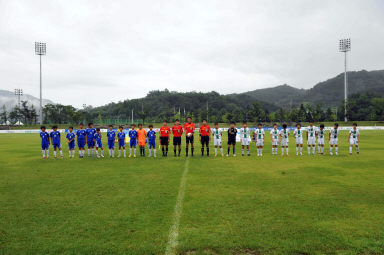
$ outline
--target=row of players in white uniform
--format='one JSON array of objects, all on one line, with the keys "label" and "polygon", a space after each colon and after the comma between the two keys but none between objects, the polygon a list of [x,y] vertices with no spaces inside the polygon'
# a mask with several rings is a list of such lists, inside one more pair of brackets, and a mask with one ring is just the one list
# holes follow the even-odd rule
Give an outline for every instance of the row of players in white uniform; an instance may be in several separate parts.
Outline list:
[{"label": "row of players in white uniform", "polygon": [[[296,141],[296,155],[303,155],[303,135],[305,130],[307,141],[308,155],[311,155],[311,148],[312,150],[312,154],[315,154],[316,142],[318,146],[318,154],[324,154],[325,138],[325,131],[323,123],[317,129],[311,121],[310,124],[307,128],[302,128],[300,123],[297,124],[293,133]],[[274,124],[270,134],[272,142],[272,155],[278,155],[278,145],[281,144],[281,156],[288,155],[288,145],[290,132],[285,123],[282,129],[278,130],[276,124]],[[338,142],[339,134],[338,123],[335,123],[333,128],[329,132],[328,138],[330,146],[330,155],[333,155],[333,148],[336,156],[338,154]],[[352,154],[353,147],[355,146],[357,155],[359,152],[359,131],[355,122],[349,132],[348,141],[350,145],[349,149],[349,153]],[[254,132],[254,138],[257,148],[257,156],[262,156],[263,148],[264,146],[265,132],[261,124],[258,124],[258,128]],[[242,147],[242,155],[244,155],[244,149],[246,146],[249,154],[250,129],[245,126],[239,130]],[[218,144],[221,144],[221,134],[220,136],[220,141],[216,141],[219,136],[215,137],[214,145],[216,148]]]}]

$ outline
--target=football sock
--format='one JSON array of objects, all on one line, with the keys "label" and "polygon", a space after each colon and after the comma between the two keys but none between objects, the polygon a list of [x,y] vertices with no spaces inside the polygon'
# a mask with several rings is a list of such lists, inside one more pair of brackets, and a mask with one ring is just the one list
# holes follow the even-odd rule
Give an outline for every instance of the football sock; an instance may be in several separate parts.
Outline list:
[{"label": "football sock", "polygon": [[207,147],[206,151],[207,149],[207,156],[209,156],[209,147]]},{"label": "football sock", "polygon": [[151,157],[152,150],[153,149],[149,148],[149,157]]},{"label": "football sock", "polygon": [[126,157],[126,149],[123,150],[124,154],[124,157]]},{"label": "football sock", "polygon": [[298,154],[298,147],[296,147],[296,154]]},{"label": "football sock", "polygon": [[315,154],[315,146],[312,146],[312,153]]},{"label": "football sock", "polygon": [[222,147],[220,148],[221,154],[223,154],[223,148]]},{"label": "football sock", "polygon": [[286,153],[288,156],[288,148],[286,148]]},{"label": "football sock", "polygon": [[360,147],[356,146],[356,152],[359,152],[359,148]]},{"label": "football sock", "polygon": [[302,155],[303,148],[304,147],[300,147],[300,152]]},{"label": "football sock", "polygon": [[335,152],[338,153],[338,147],[335,147]]},{"label": "football sock", "polygon": [[42,156],[45,157],[45,150],[42,150]]},{"label": "football sock", "polygon": [[90,158],[90,149],[88,147],[88,155]]},{"label": "football sock", "polygon": [[134,155],[136,155],[136,148],[134,148]]},{"label": "football sock", "polygon": [[330,153],[332,153],[333,149],[332,145],[330,148]]},{"label": "football sock", "polygon": [[162,155],[164,156],[165,155],[164,148],[163,146],[162,148]]},{"label": "football sock", "polygon": [[130,156],[132,156],[132,148],[129,149],[130,153]]},{"label": "football sock", "polygon": [[202,157],[204,154],[204,147],[202,147],[201,149]]},{"label": "football sock", "polygon": [[69,150],[69,157],[71,157],[71,150]]},{"label": "football sock", "polygon": [[233,147],[233,154],[235,154],[235,147]]},{"label": "football sock", "polygon": [[276,148],[272,148],[272,155],[274,155],[274,149]]},{"label": "football sock", "polygon": [[181,153],[181,148],[179,148],[178,153],[179,157]]},{"label": "football sock", "polygon": [[186,156],[188,156],[188,147],[186,147]]},{"label": "football sock", "polygon": [[217,154],[217,148],[215,148],[215,154]]},{"label": "football sock", "polygon": [[176,156],[176,149],[174,149],[174,156]]},{"label": "football sock", "polygon": [[[244,149],[242,147],[241,152],[242,150],[242,155],[244,155]],[[258,149],[257,150],[258,152]]]},{"label": "football sock", "polygon": [[75,150],[72,150],[72,157],[76,156],[75,155]]},{"label": "football sock", "polygon": [[191,150],[191,154],[193,157],[194,153],[194,148],[192,146]]},{"label": "football sock", "polygon": [[96,155],[95,154],[95,150],[96,149],[92,148],[92,156]]},{"label": "football sock", "polygon": [[101,150],[101,156],[104,156],[104,150]]},{"label": "football sock", "polygon": [[284,154],[284,147],[282,147],[282,154]]},{"label": "football sock", "polygon": [[156,149],[154,147],[154,155],[156,158]]},{"label": "football sock", "polygon": [[324,147],[321,147],[321,153],[324,153]]},{"label": "football sock", "polygon": [[121,149],[119,149],[118,154],[119,158],[121,155]]},{"label": "football sock", "polygon": [[47,149],[46,152],[46,157],[49,157],[49,149]]},{"label": "football sock", "polygon": [[230,147],[228,147],[227,152],[228,155],[230,151]]},{"label": "football sock", "polygon": [[[260,152],[261,157],[262,155],[262,151],[263,149],[261,147]],[[248,154],[250,154],[249,149],[247,150],[248,152]]]},{"label": "football sock", "polygon": [[114,157],[115,151],[116,150],[112,149],[112,157]]},{"label": "football sock", "polygon": [[321,153],[321,148],[322,147],[318,146],[318,153]]},{"label": "football sock", "polygon": [[98,150],[96,150],[96,155],[99,156]]},{"label": "football sock", "polygon": [[250,154],[250,150],[248,148],[247,150],[247,154],[249,155]]},{"label": "football sock", "polygon": [[351,145],[349,150],[350,154],[352,154],[352,147]]},{"label": "football sock", "polygon": [[54,151],[54,157],[56,157],[56,151]]},{"label": "football sock", "polygon": [[310,147],[308,147],[308,154],[312,153],[310,151]]},{"label": "football sock", "polygon": [[111,149],[109,149],[109,154],[110,158],[112,154],[111,152]]},{"label": "football sock", "polygon": [[166,147],[166,157],[168,153],[168,147]]}]

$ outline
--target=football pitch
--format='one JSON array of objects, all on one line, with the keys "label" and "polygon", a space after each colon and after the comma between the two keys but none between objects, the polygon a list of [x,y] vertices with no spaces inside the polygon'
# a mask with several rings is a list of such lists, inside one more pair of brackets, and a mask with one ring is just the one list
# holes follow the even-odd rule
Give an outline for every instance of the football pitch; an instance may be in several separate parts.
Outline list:
[{"label": "football pitch", "polygon": [[304,146],[304,156],[295,156],[294,140],[291,135],[289,147],[290,157],[285,157],[277,156],[272,156],[270,139],[267,135],[262,159],[256,156],[255,143],[251,144],[251,157],[242,157],[239,142],[236,157],[212,157],[214,151],[211,144],[211,157],[200,157],[200,147],[196,142],[195,157],[184,158],[184,144],[181,158],[174,158],[171,145],[168,158],[77,158],[68,158],[68,151],[63,138],[64,159],[53,159],[52,149],[48,160],[41,160],[40,139],[39,134],[0,134],[0,254],[265,254],[384,254],[384,161],[382,131],[360,131],[360,155],[348,155],[347,132],[342,130],[339,140],[339,156],[330,156],[327,140],[324,156],[308,156]]}]

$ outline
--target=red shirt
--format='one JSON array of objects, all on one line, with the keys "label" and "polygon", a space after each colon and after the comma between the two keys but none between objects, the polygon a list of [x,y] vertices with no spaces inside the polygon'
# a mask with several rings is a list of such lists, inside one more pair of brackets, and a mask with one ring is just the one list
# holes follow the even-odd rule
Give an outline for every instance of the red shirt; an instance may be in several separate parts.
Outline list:
[{"label": "red shirt", "polygon": [[209,136],[211,131],[210,128],[210,126],[208,125],[202,125],[199,130],[199,132],[201,135],[202,136]]},{"label": "red shirt", "polygon": [[181,137],[181,136],[183,132],[183,127],[180,125],[176,126],[178,125],[174,125],[172,128],[172,132],[174,137]]},{"label": "red shirt", "polygon": [[169,135],[171,132],[170,127],[168,126],[163,126],[161,127],[159,133],[160,131],[160,137],[169,137]]},{"label": "red shirt", "polygon": [[195,128],[195,124],[193,123],[185,123],[184,125],[184,129],[186,133],[187,134],[192,133],[193,135]]}]

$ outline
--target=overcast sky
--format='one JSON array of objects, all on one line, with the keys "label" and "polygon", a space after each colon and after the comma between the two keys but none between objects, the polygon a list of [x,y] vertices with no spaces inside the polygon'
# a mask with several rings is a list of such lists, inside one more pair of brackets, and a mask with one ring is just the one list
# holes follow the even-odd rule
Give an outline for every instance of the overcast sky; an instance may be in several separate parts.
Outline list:
[{"label": "overcast sky", "polygon": [[343,55],[338,52],[338,38],[352,37],[352,50],[349,56],[349,70],[373,70],[384,69],[384,1],[322,0],[317,1],[297,0],[266,1],[252,0],[212,1],[208,0],[142,1],[78,1],[0,0],[0,89],[12,90],[19,87],[29,94],[39,97],[39,58],[34,53],[34,41],[47,42],[47,55],[43,57],[43,97],[62,104],[71,104],[79,108],[82,104],[97,106],[114,101],[143,97],[151,90],[202,91],[216,91],[222,94],[245,91],[274,86],[286,83],[299,88],[309,88],[319,82],[343,72]]}]

